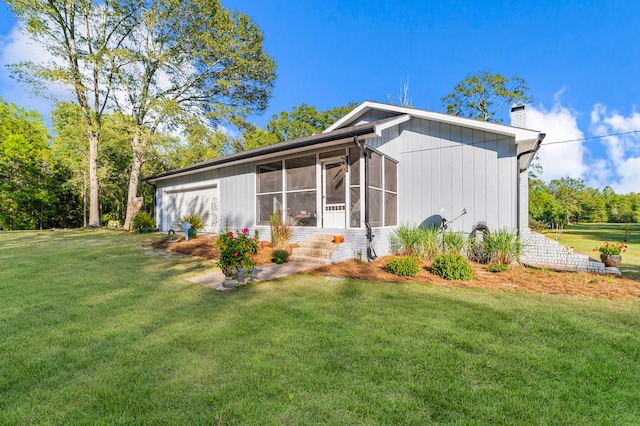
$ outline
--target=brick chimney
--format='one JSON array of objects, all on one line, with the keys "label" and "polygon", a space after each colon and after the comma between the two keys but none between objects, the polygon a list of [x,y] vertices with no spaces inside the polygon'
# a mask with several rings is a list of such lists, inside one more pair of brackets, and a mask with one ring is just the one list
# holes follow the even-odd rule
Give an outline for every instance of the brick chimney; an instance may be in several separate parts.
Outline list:
[{"label": "brick chimney", "polygon": [[527,118],[525,109],[525,105],[519,105],[511,108],[510,115],[511,126],[516,127],[523,128],[527,128]]}]

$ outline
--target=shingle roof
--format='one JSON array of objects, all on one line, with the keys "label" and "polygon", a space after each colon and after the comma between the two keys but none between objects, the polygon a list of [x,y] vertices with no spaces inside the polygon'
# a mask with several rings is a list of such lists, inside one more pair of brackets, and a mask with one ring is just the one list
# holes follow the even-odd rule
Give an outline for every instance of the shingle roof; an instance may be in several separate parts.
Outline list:
[{"label": "shingle roof", "polygon": [[260,156],[286,151],[298,148],[308,147],[328,142],[337,141],[343,139],[349,139],[355,136],[378,136],[376,133],[376,127],[392,121],[397,117],[393,117],[368,123],[341,128],[330,132],[321,133],[292,140],[278,143],[228,155],[210,160],[201,162],[185,167],[150,176],[143,179],[145,181],[152,181],[181,174],[193,172],[203,169],[212,168],[234,162],[253,159]]}]

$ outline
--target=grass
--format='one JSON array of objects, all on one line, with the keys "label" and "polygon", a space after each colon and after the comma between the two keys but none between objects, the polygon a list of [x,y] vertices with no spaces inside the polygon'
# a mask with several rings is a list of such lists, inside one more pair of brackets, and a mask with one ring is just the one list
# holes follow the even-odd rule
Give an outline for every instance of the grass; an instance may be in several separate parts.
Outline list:
[{"label": "grass", "polygon": [[[623,228],[624,224],[602,223],[596,224],[578,224],[566,226],[561,237],[557,240],[562,244],[573,247],[578,252],[591,256],[592,258],[599,259],[599,252],[593,252],[594,247],[601,245],[604,241],[613,242],[618,242],[623,241],[625,233]],[[640,279],[640,224],[632,224],[632,229],[629,238],[627,251],[622,254],[622,262],[619,267],[624,276],[636,279]],[[546,234],[548,238],[555,239],[555,232],[549,230]]]},{"label": "grass", "polygon": [[0,232],[0,424],[302,424],[640,424],[640,303],[633,301],[554,296],[410,284],[392,284],[299,275],[259,284],[227,294],[185,281],[185,277],[206,272],[213,263],[202,259],[165,255],[143,247],[153,236],[101,231]]}]

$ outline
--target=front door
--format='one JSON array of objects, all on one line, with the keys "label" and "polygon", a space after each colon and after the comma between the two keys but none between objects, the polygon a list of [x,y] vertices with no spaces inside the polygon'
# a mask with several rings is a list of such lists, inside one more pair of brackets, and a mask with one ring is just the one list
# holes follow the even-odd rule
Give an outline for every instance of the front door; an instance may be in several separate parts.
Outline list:
[{"label": "front door", "polygon": [[323,228],[346,228],[346,180],[344,162],[340,159],[323,162],[322,166],[323,196]]}]

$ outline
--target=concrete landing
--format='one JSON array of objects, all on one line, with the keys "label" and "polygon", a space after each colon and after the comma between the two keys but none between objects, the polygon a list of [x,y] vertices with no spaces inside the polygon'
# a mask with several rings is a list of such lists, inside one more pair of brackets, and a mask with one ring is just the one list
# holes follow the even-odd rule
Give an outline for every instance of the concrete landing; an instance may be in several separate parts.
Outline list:
[{"label": "concrete landing", "polygon": [[[245,284],[249,282],[253,282],[269,280],[297,273],[318,267],[319,264],[295,262],[288,262],[282,265],[272,264],[259,265],[254,268],[252,277],[246,277],[241,274],[238,279],[240,284]],[[203,285],[221,290],[229,290],[221,285],[226,278],[222,272],[215,272],[209,274],[188,278],[189,281]]]}]

